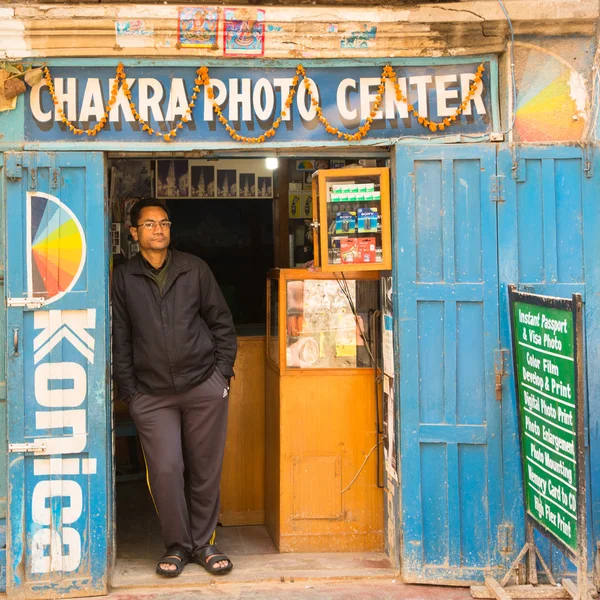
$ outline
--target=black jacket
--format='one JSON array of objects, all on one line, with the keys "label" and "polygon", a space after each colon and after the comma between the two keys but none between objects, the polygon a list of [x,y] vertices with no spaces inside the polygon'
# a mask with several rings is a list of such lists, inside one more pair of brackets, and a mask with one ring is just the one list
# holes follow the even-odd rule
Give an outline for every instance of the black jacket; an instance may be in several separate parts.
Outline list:
[{"label": "black jacket", "polygon": [[141,256],[137,255],[114,270],[112,286],[113,336],[113,370],[118,389],[118,398],[125,398],[136,392],[162,395],[185,392],[209,378],[216,366],[227,379],[232,376],[237,347],[237,342],[231,314],[214,276],[204,261],[192,255],[172,250],[172,257],[167,280],[161,297],[158,285],[150,276]]}]

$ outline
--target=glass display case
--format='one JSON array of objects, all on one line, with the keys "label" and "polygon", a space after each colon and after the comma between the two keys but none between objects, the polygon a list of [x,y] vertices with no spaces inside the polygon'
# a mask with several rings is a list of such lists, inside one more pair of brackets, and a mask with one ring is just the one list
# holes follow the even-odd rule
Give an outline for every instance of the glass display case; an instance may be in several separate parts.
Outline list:
[{"label": "glass display case", "polygon": [[281,365],[283,369],[326,369],[373,368],[371,350],[366,342],[372,334],[369,330],[370,314],[379,308],[379,281],[377,273],[356,273],[338,277],[327,274],[296,270],[274,270],[269,275],[267,290],[269,295],[268,334],[269,360],[276,366]]},{"label": "glass display case", "polygon": [[319,170],[313,174],[313,197],[317,211],[315,225],[319,231],[319,235],[315,237],[315,264],[326,272],[363,271],[387,270],[391,268],[391,257],[389,168],[350,168],[342,169]]}]

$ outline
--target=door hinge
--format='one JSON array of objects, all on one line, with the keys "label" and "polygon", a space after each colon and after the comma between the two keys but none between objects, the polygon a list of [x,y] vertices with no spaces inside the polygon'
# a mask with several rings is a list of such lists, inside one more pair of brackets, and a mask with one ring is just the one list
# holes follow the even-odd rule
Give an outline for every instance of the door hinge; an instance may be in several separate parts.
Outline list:
[{"label": "door hinge", "polygon": [[491,192],[491,202],[501,203],[505,201],[504,196],[504,176],[495,175],[491,177],[491,185],[492,183]]},{"label": "door hinge", "polygon": [[33,297],[25,297],[23,298],[7,298],[7,307],[23,308],[30,309],[38,309],[42,307],[45,303],[45,299],[41,298]]},{"label": "door hinge", "polygon": [[498,548],[500,553],[507,554],[512,554],[514,551],[514,526],[510,523],[501,523],[498,527]]},{"label": "door hinge", "polygon": [[8,443],[8,449],[9,453],[45,453],[46,449],[46,445],[43,443]]},{"label": "door hinge", "polygon": [[507,376],[506,367],[506,362],[508,355],[508,350],[504,349],[498,349],[494,351],[494,364],[495,386],[495,396],[496,400],[501,402],[503,398],[503,379]]},{"label": "door hinge", "polygon": [[14,179],[21,179],[22,175],[22,153],[18,152],[6,152],[5,156],[6,158],[6,174],[7,178]]}]

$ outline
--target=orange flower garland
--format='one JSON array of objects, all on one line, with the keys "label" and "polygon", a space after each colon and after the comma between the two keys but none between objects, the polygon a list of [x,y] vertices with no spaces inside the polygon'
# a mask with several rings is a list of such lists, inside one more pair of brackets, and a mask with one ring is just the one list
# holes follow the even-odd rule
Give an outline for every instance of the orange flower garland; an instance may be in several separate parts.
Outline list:
[{"label": "orange flower garland", "polygon": [[[67,118],[62,108],[56,108],[64,124],[76,135],[96,136],[104,127],[108,120],[110,112],[121,89],[129,102],[133,117],[142,125],[141,130],[170,142],[177,136],[177,130],[183,128],[183,123],[188,122],[198,94],[201,90],[201,86],[205,86],[207,98],[213,101],[213,110],[233,140],[245,143],[263,143],[267,139],[275,136],[283,118],[291,107],[302,75],[304,85],[314,107],[318,118],[328,133],[348,141],[359,141],[368,135],[373,121],[376,117],[386,90],[386,81],[393,84],[397,101],[406,103],[408,112],[413,114],[419,124],[433,132],[442,131],[454,124],[461,113],[465,110],[479,88],[485,69],[483,63],[479,65],[469,91],[453,115],[444,119],[440,122],[431,121],[421,115],[402,93],[395,71],[390,65],[384,66],[377,94],[369,115],[362,126],[353,134],[346,133],[333,126],[324,115],[318,101],[313,97],[310,81],[302,64],[297,66],[290,91],[278,118],[274,121],[271,128],[259,136],[249,137],[239,135],[223,114],[220,106],[215,100],[215,93],[210,81],[208,66],[197,68],[191,100],[185,114],[167,134],[156,131],[140,116],[132,99],[130,90],[127,83],[123,64],[119,63],[116,70],[116,78],[112,86],[110,99],[99,122],[93,127],[85,130],[75,127]],[[44,77],[54,104],[59,105],[48,66],[44,68]]]}]

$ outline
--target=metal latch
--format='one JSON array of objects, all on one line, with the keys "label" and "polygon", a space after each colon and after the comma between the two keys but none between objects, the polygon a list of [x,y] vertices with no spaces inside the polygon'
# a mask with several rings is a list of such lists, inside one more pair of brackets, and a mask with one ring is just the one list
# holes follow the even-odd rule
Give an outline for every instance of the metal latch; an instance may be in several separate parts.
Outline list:
[{"label": "metal latch", "polygon": [[8,448],[9,454],[10,452],[19,453],[45,453],[46,449],[46,445],[43,443],[9,443]]},{"label": "metal latch", "polygon": [[16,180],[21,179],[22,175],[22,153],[18,152],[8,152],[5,154],[6,160],[6,176],[10,179]]},{"label": "metal latch", "polygon": [[22,298],[7,298],[7,307],[19,307],[31,309],[38,309],[42,307],[45,302],[45,298],[33,297],[26,297]]},{"label": "metal latch", "polygon": [[504,554],[511,554],[514,550],[514,526],[510,523],[501,523],[498,527],[498,547],[500,552]]},{"label": "metal latch", "polygon": [[508,354],[508,350],[504,349],[499,349],[494,351],[494,362],[495,384],[495,397],[497,401],[502,401],[503,393],[503,378],[507,376],[506,367],[506,358]]}]

